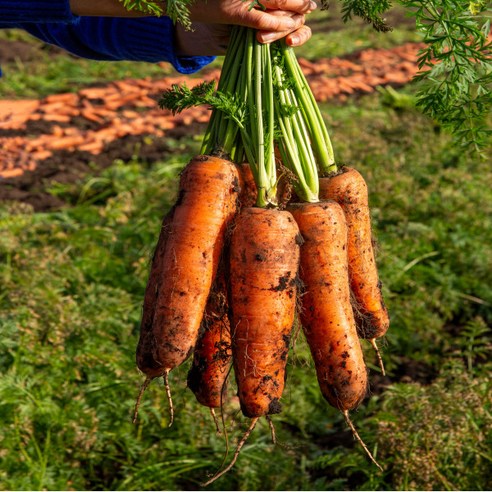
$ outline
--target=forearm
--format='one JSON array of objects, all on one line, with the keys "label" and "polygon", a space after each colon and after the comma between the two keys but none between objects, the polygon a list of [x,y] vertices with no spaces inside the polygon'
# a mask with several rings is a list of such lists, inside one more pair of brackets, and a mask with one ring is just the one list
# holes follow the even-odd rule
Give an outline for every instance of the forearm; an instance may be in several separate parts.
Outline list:
[{"label": "forearm", "polygon": [[171,63],[178,72],[185,73],[193,73],[212,61],[214,57],[195,57],[179,56],[176,52],[174,27],[168,17],[154,18],[124,18],[83,16],[74,24],[65,24],[51,23],[35,24],[27,23],[19,26],[38,38],[48,43],[56,45],[80,57],[98,60],[120,60],[141,61],[154,63],[165,61]]},{"label": "forearm", "polygon": [[[136,11],[128,11],[120,0],[0,0],[0,25],[5,24],[21,23],[72,22],[78,16],[124,17],[141,17],[149,15]],[[161,4],[165,13],[165,3],[158,0],[153,0],[157,3]]]}]

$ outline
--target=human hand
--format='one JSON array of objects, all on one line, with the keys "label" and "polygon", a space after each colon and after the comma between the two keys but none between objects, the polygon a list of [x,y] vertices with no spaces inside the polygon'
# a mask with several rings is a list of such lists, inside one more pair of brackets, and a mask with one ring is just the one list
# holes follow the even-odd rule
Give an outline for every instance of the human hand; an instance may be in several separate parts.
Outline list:
[{"label": "human hand", "polygon": [[[301,25],[303,15],[313,10],[317,7],[313,0],[259,0],[266,10],[256,8],[250,9],[249,2],[255,0],[195,0],[189,8],[191,20],[200,23],[242,25],[266,32],[280,32],[291,31]],[[71,10],[75,15],[84,16],[135,17],[150,16],[137,10],[129,10],[125,8],[120,0],[69,0]],[[165,12],[165,1],[155,0],[156,3],[161,5]],[[289,13],[292,15],[277,15],[279,12]]]},{"label": "human hand", "polygon": [[[225,55],[229,41],[232,26],[223,24],[215,24],[193,23],[193,31],[186,30],[180,25],[175,26],[175,48],[178,56],[214,56]],[[257,33],[257,38],[263,43],[269,43],[284,37],[287,44],[292,47],[299,46],[303,44],[311,38],[311,31],[308,26],[304,25],[288,34],[274,32],[271,34],[268,32]]]},{"label": "human hand", "polygon": [[[241,25],[257,29],[257,40],[262,43],[269,43],[285,37],[286,43],[290,46],[300,46],[311,38],[311,29],[305,25],[305,15],[318,7],[313,0],[260,0],[265,9],[257,8],[249,9],[249,0],[196,0],[190,7],[190,18],[193,24],[193,31],[187,31],[180,25],[176,25],[176,51],[181,56],[220,55],[225,54],[232,25]],[[140,17],[149,15],[136,11],[128,11],[119,0],[70,0],[71,9],[74,14],[84,16]]]},{"label": "human hand", "polygon": [[213,24],[225,24],[240,25],[267,32],[288,32],[302,26],[304,15],[318,8],[313,0],[259,0],[263,8],[256,6],[250,9],[250,4],[254,0],[197,0],[189,7],[191,20],[202,23]]},{"label": "human hand", "polygon": [[249,9],[248,2],[241,0],[208,0],[208,2],[196,2],[190,10],[190,14],[193,24],[193,31],[187,31],[180,25],[176,25],[176,41],[177,51],[181,56],[218,55],[225,54],[232,25],[236,24],[257,29],[257,40],[262,43],[269,43],[285,37],[288,46],[300,46],[311,38],[311,29],[305,25],[305,15],[313,11],[318,6],[311,0],[266,0],[262,2],[266,9]]}]

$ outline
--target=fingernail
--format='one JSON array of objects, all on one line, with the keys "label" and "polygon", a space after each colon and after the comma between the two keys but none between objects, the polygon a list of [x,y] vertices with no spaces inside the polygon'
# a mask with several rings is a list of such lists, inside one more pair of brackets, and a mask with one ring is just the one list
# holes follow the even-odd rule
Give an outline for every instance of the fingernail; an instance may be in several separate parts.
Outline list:
[{"label": "fingernail", "polygon": [[318,5],[316,4],[317,3],[311,0],[310,5],[310,10],[314,10],[317,9]]},{"label": "fingernail", "polygon": [[295,35],[291,35],[289,38],[290,45],[293,46],[297,46],[300,41],[300,39],[299,37]]}]

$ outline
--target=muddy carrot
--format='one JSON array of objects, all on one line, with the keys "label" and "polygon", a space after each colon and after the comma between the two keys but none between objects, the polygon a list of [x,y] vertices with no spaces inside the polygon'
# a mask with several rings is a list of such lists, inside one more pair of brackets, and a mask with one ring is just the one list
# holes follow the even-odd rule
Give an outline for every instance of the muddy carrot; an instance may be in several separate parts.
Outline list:
[{"label": "muddy carrot", "polygon": [[142,324],[137,353],[137,366],[148,376],[153,378],[164,375],[187,359],[196,342],[207,299],[216,272],[228,225],[235,213],[239,188],[238,172],[234,164],[216,157],[198,156],[191,161],[181,175],[179,196],[173,214],[159,272],[162,283],[156,296],[153,318],[151,323]]},{"label": "muddy carrot", "polygon": [[287,358],[296,305],[297,275],[299,256],[298,229],[292,216],[289,212],[272,209],[248,208],[241,211],[235,225],[231,240],[230,268],[231,310],[232,314],[231,323],[232,347],[235,374],[241,408],[244,415],[251,418],[278,413],[281,409],[280,401],[284,387]]},{"label": "muddy carrot", "polygon": [[257,197],[257,189],[250,165],[247,163],[242,163],[237,165],[240,173],[241,184],[240,207],[243,208],[252,207],[256,203]]},{"label": "muddy carrot", "polygon": [[350,284],[355,300],[355,312],[359,335],[363,338],[371,340],[383,336],[389,327],[389,315],[382,296],[372,240],[367,186],[363,177],[358,171],[352,168],[344,167],[341,171],[329,177],[320,179],[320,199],[333,199],[342,206],[346,219],[348,230],[348,251]]},{"label": "muddy carrot", "polygon": [[[150,271],[145,290],[140,328],[142,337],[152,332],[152,328],[155,311],[155,307],[160,290],[165,280],[162,275],[163,261],[174,215],[174,206],[164,217],[162,222],[158,241],[154,251],[151,263]],[[157,362],[152,360],[151,353],[145,351],[143,346],[139,346],[137,353],[137,365],[142,371],[151,377],[156,377],[162,374],[160,366]]]},{"label": "muddy carrot", "polygon": [[299,227],[304,242],[301,246],[300,273],[301,279],[304,284],[300,314],[300,319],[312,354],[321,391],[326,400],[333,406],[342,411],[351,410],[357,407],[366,396],[367,388],[367,373],[357,332],[351,304],[348,274],[347,241],[347,228],[342,208],[336,202],[328,201],[312,204],[305,203],[292,205],[290,209]]},{"label": "muddy carrot", "polygon": [[201,404],[212,409],[221,407],[227,378],[232,362],[230,327],[228,315],[228,307],[226,287],[226,282],[222,271],[218,273],[208,300],[201,326],[201,333],[195,347],[192,365],[188,373],[187,382],[190,389]]}]

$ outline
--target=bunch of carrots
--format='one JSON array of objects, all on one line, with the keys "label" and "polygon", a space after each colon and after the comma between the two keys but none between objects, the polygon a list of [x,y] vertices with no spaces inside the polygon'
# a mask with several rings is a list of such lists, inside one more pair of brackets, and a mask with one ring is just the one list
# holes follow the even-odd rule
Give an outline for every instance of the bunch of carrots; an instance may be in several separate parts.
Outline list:
[{"label": "bunch of carrots", "polygon": [[218,85],[206,82],[191,89],[175,85],[161,97],[160,105],[175,112],[202,103],[213,109],[200,152],[181,173],[178,199],[164,219],[152,262],[144,300],[140,337],[137,350],[137,366],[147,376],[136,403],[135,418],[143,391],[154,378],[163,377],[170,404],[171,423],[173,412],[168,373],[192,357],[187,383],[199,402],[213,410],[223,406],[227,380],[232,364],[242,413],[252,420],[229,465],[215,474],[206,485],[233,467],[240,450],[260,417],[279,414],[293,326],[297,315],[311,351],[321,392],[328,403],[342,412],[349,426],[372,460],[376,462],[358,435],[348,415],[367,395],[368,379],[360,339],[368,339],[375,348],[384,371],[375,340],[386,333],[390,320],[382,298],[372,240],[367,187],[362,175],[353,168],[336,166],[328,132],[316,102],[291,48],[279,41],[269,46],[257,43],[253,29],[235,27]]}]

